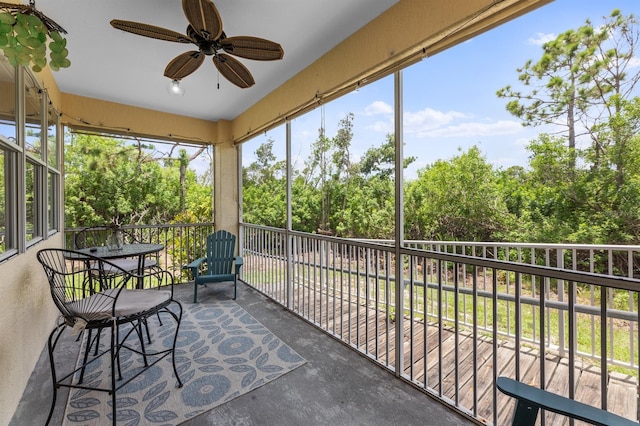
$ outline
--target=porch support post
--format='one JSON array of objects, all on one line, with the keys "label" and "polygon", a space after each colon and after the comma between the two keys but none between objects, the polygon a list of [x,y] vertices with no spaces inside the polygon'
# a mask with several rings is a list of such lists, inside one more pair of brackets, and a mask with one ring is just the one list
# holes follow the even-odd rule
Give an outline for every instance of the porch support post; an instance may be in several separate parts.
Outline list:
[{"label": "porch support post", "polygon": [[[218,143],[214,145],[214,155],[213,188],[214,192],[213,203],[214,222],[216,230],[226,230],[238,236],[239,228],[239,217],[240,213],[239,198],[239,149],[231,142],[230,138],[221,137],[217,140],[228,141]],[[226,127],[224,124],[219,122],[218,126]],[[224,130],[220,128],[219,133]]]},{"label": "porch support post", "polygon": [[404,212],[403,208],[404,204],[403,191],[403,143],[402,130],[403,112],[402,71],[395,71],[394,78],[395,127],[395,220],[395,308],[396,317],[395,326],[395,375],[400,377],[404,370],[404,261],[401,249],[404,244]]},{"label": "porch support post", "polygon": [[287,296],[286,305],[290,310],[293,306],[293,268],[292,257],[294,256],[293,247],[294,248],[292,230],[292,179],[293,175],[292,170],[292,155],[291,122],[287,120],[286,125],[286,210],[286,257],[287,267],[286,274]]}]

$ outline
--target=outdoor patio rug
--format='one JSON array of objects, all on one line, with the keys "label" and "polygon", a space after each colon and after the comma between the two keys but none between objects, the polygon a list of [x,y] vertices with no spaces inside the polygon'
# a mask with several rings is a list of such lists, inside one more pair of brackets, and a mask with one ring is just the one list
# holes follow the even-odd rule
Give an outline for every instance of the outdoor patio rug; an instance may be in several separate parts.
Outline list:
[{"label": "outdoor patio rug", "polygon": [[[170,357],[164,359],[122,388],[117,393],[118,423],[128,425],[157,424],[168,425],[180,423],[261,386],[304,364],[305,360],[233,301],[225,300],[209,304],[183,304],[184,311],[176,351],[176,365],[184,386],[177,389]],[[72,389],[67,402],[63,425],[111,423],[111,397],[105,392]],[[159,327],[155,316],[149,326],[152,333],[152,346],[158,344],[170,345],[174,321],[166,315],[162,319],[164,325]],[[109,383],[110,373],[107,355],[89,366],[85,373],[85,383]],[[142,365],[141,357],[126,349],[120,357],[125,378]],[[102,341],[106,343],[109,338],[103,331]],[[130,337],[129,342],[137,341],[135,335]]]}]

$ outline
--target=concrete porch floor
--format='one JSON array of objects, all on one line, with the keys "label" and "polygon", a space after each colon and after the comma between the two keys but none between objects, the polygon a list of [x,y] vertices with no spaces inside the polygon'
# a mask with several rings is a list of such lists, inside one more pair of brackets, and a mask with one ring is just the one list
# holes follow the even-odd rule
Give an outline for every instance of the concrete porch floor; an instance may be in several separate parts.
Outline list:
[{"label": "concrete porch floor", "polygon": [[[238,304],[307,360],[306,364],[267,384],[182,424],[187,426],[208,425],[420,425],[470,425],[475,423],[454,412],[417,389],[402,381],[336,340],[289,312],[246,285],[238,282]],[[45,423],[51,401],[51,379],[46,344],[9,426],[41,425]],[[232,287],[225,284],[209,286],[198,291],[199,303],[214,303],[218,299],[232,297]],[[68,391],[62,387],[59,393],[51,425],[61,425]],[[175,298],[185,305],[193,301],[193,287],[190,283],[175,286]],[[77,355],[77,343],[55,351],[67,362],[75,362]]]}]

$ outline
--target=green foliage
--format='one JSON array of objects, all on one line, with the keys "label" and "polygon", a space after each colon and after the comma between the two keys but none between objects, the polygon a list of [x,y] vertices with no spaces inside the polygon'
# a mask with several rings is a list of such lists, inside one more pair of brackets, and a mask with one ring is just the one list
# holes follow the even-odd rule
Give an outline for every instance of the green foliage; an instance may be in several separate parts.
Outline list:
[{"label": "green foliage", "polygon": [[[347,114],[339,123],[339,129],[332,139],[320,131],[302,170],[293,170],[292,193],[292,229],[308,232],[326,232],[345,237],[392,238],[395,220],[394,201],[394,185],[391,177],[394,163],[394,141],[392,135],[387,135],[387,141],[380,147],[371,147],[365,155],[363,162],[355,163],[351,160],[350,147],[353,136],[353,114]],[[269,140],[256,149],[256,161],[243,169],[243,217],[246,222],[286,228],[286,181],[284,162],[278,161],[272,151],[274,140]],[[405,160],[405,167],[415,159],[410,158]]]},{"label": "green foliage", "polygon": [[[379,147],[372,147],[367,150],[363,156],[359,164],[360,172],[367,176],[376,175],[382,178],[391,178],[395,171],[395,139],[393,135],[388,134],[385,142]],[[411,156],[403,159],[403,168],[407,167],[415,161],[415,157]]]},{"label": "green foliage", "polygon": [[39,17],[31,14],[0,12],[0,48],[11,64],[15,66],[30,66],[34,72],[40,72],[47,64],[47,40],[49,51],[49,67],[54,71],[68,67],[72,64],[68,58],[67,41],[60,33],[48,30]]},{"label": "green foliage", "polygon": [[509,212],[500,192],[498,175],[482,155],[477,147],[472,148],[449,161],[438,161],[420,171],[418,179],[407,186],[405,200],[405,232],[412,238],[442,240],[488,241],[497,239],[510,228],[513,217]]},{"label": "green foliage", "polygon": [[271,139],[256,150],[256,162],[243,169],[243,197],[244,205],[243,216],[244,220],[250,223],[255,223],[282,228],[286,227],[286,180],[284,161],[277,162],[272,150],[275,141]]},{"label": "green foliage", "polygon": [[[520,241],[607,244],[630,244],[638,242],[640,228],[639,189],[637,180],[640,175],[640,151],[638,139],[640,128],[640,100],[633,96],[640,74],[634,66],[640,34],[637,20],[631,15],[625,16],[615,9],[601,25],[595,26],[589,21],[576,30],[568,30],[544,45],[541,58],[536,62],[529,60],[518,70],[522,91],[506,86],[498,91],[498,96],[509,99],[507,110],[523,120],[523,125],[560,124],[564,128],[553,137],[542,134],[530,143],[530,171],[513,177],[503,173],[503,187],[507,192],[507,206],[520,217],[518,229],[511,229],[510,238]],[[582,133],[589,145],[581,146],[577,143]]]},{"label": "green foliage", "polygon": [[[110,138],[76,133],[65,147],[65,226],[76,227],[109,223],[122,224],[136,224],[167,223],[175,219],[207,222],[211,220],[211,187],[204,182],[198,182],[195,172],[187,170],[185,178],[188,189],[185,206],[181,207],[180,174],[180,161],[168,161],[162,164],[152,157],[152,149],[143,145],[127,145],[122,141]],[[187,208],[190,214],[184,213]]]}]

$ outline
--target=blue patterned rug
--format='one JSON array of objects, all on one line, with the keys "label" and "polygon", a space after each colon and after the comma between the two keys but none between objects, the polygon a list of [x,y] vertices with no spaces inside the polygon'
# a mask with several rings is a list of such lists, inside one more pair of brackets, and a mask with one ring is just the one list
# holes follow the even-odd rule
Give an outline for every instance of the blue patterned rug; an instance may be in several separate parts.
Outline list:
[{"label": "blue patterned rug", "polygon": [[[178,389],[169,356],[129,383],[117,392],[118,423],[129,426],[153,424],[174,425],[210,410],[222,404],[261,386],[304,364],[305,360],[232,300],[225,300],[209,304],[183,304],[184,311],[176,351],[176,367],[185,386]],[[111,397],[105,392],[101,392],[72,389],[69,395],[63,425],[111,423]],[[149,323],[153,344],[170,345],[175,322],[167,316],[160,327],[156,317]],[[102,364],[107,365],[108,358],[104,357],[89,365],[85,374],[85,383],[109,383],[110,367],[103,368]],[[142,365],[140,357],[127,350],[120,355],[124,378],[133,373]],[[134,335],[130,340],[136,340]]]}]

